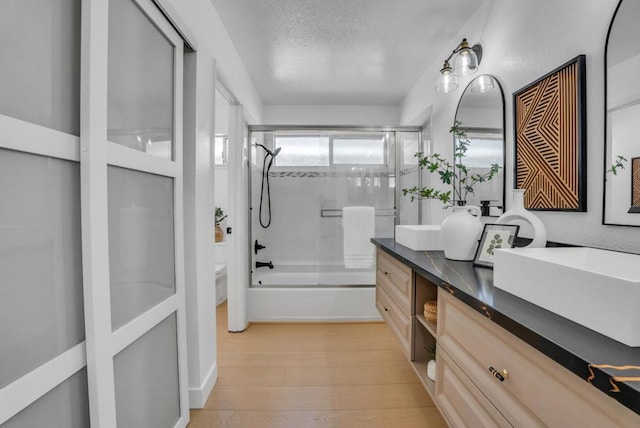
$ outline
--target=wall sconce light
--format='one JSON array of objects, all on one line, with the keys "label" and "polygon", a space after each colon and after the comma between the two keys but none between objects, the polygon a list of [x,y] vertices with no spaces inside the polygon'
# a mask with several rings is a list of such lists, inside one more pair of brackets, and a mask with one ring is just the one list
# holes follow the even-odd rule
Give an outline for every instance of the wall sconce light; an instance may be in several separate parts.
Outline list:
[{"label": "wall sconce light", "polygon": [[[478,69],[482,56],[482,48],[479,43],[470,47],[466,38],[463,38],[462,42],[456,47],[445,61],[443,67],[440,71],[440,75],[439,80],[436,86],[436,91],[446,93],[453,91],[458,87],[455,76],[466,76],[475,73]],[[449,62],[454,55],[453,68]]]}]

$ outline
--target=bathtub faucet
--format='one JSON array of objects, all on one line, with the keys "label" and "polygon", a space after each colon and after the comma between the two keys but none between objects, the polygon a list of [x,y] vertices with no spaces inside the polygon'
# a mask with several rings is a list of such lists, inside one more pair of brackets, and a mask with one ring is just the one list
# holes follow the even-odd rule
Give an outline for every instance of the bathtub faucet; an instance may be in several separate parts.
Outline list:
[{"label": "bathtub faucet", "polygon": [[256,268],[266,267],[270,267],[268,268],[273,270],[274,266],[272,262],[273,261],[265,262],[256,261]]},{"label": "bathtub faucet", "polygon": [[266,248],[266,246],[259,244],[258,240],[255,240],[254,247],[254,254],[256,254],[257,255],[259,250]]}]

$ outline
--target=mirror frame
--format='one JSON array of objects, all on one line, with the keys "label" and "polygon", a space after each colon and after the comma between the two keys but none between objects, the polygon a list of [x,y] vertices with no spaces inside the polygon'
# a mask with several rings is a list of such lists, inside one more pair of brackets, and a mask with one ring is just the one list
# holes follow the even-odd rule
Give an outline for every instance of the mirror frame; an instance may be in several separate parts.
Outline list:
[{"label": "mirror frame", "polygon": [[[607,155],[608,141],[608,133],[611,127],[608,116],[608,62],[609,46],[612,30],[622,4],[624,0],[619,0],[610,21],[605,42],[604,57],[604,129],[603,176],[602,220],[602,225],[611,226],[640,227],[640,225],[608,222],[606,217],[607,203],[607,171],[611,164],[612,159],[609,159]],[[629,161],[629,167],[631,167],[631,158]]]},{"label": "mirror frame", "polygon": [[[503,173],[502,184],[502,212],[506,212],[506,169],[507,165],[506,152],[506,110],[504,90],[499,80],[495,75],[489,74],[481,74],[476,76],[468,83],[458,101],[454,118],[454,122],[456,121],[459,113],[462,100],[468,89],[469,91],[471,86],[480,76],[489,76],[496,82],[500,93],[500,98],[502,102],[502,132],[503,136],[502,141],[502,148],[503,152],[502,156],[503,160],[502,175]],[[452,136],[452,140],[455,152],[455,136]],[[485,217],[500,217],[498,216],[482,216]]]}]

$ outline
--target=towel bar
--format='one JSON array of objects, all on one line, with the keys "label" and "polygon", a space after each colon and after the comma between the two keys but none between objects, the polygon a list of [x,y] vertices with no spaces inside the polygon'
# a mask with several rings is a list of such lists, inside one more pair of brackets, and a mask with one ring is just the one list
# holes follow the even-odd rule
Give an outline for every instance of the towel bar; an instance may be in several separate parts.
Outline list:
[{"label": "towel bar", "polygon": [[[324,218],[335,217],[342,217],[342,209],[321,209],[320,217]],[[381,210],[376,209],[375,214],[376,217],[396,217],[395,209],[379,209]]]}]

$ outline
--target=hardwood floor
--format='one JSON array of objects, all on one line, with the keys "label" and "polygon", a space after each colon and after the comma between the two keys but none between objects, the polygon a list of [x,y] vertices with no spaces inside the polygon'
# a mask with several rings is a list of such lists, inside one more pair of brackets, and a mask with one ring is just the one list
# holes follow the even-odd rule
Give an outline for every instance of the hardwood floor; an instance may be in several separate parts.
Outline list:
[{"label": "hardwood floor", "polygon": [[388,329],[383,323],[343,324],[252,324],[244,333],[227,333],[227,313],[225,302],[217,311],[217,334],[219,379],[204,409],[191,411],[189,428],[220,427],[243,428],[255,427],[294,428],[340,427],[351,428],[361,427],[374,428],[380,427],[423,428],[447,427],[445,422],[417,378]]}]

